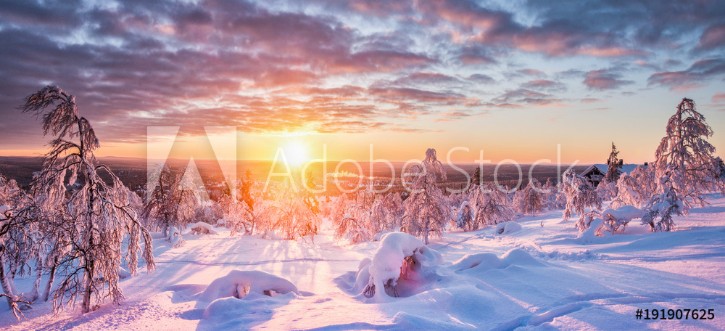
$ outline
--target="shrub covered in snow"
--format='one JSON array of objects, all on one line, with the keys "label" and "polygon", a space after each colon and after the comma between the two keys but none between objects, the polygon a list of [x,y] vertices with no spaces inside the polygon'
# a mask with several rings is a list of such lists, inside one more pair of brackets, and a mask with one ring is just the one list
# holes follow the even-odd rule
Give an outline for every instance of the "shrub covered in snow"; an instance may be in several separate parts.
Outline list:
[{"label": "shrub covered in snow", "polygon": [[669,231],[673,229],[674,225],[673,215],[681,215],[686,207],[682,197],[674,186],[670,177],[671,173],[666,173],[660,179],[659,186],[664,192],[654,196],[648,205],[642,219],[642,224],[648,224],[652,231]]},{"label": "shrub covered in snow", "polygon": [[628,224],[630,222],[634,219],[641,218],[645,213],[641,210],[633,206],[622,206],[616,209],[606,209],[601,214],[602,223],[598,235],[601,235],[601,231],[607,231],[611,233],[619,232],[623,231]]},{"label": "shrub covered in snow", "polygon": [[421,240],[406,233],[395,232],[386,234],[381,241],[378,249],[371,260],[366,259],[361,262],[357,276],[358,288],[365,286],[362,293],[367,297],[374,297],[381,300],[385,295],[394,297],[401,296],[407,296],[413,294],[421,284],[435,276],[435,267],[442,263],[442,259],[440,253],[424,245]]}]

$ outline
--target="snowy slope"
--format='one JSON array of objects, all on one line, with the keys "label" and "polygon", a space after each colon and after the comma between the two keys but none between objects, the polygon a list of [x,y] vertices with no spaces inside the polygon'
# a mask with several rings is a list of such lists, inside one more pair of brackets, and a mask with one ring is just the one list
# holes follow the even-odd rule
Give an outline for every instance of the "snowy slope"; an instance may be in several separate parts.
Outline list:
[{"label": "snowy slope", "polygon": [[[689,216],[677,218],[678,230],[670,233],[649,233],[646,228],[633,222],[622,235],[580,239],[572,221],[562,222],[558,211],[519,220],[522,229],[513,226],[501,235],[493,227],[472,233],[453,232],[429,245],[442,254],[443,263],[435,267],[436,278],[422,282],[411,296],[380,301],[368,299],[353,289],[360,261],[374,256],[378,243],[350,245],[332,240],[330,229],[316,237],[314,242],[267,240],[255,238],[230,238],[228,232],[205,236],[185,235],[186,245],[172,249],[162,239],[156,240],[157,270],[122,281],[127,300],[120,306],[106,304],[96,311],[82,316],[75,310],[52,316],[49,305],[36,305],[21,322],[16,322],[3,303],[0,313],[0,328],[14,330],[40,329],[121,330],[304,329],[342,330],[353,329],[551,329],[725,329],[725,198],[716,196],[709,207],[693,209]],[[266,272],[281,279],[261,273],[232,273],[248,276],[263,275],[263,281],[298,289],[269,297],[256,292],[243,298],[208,298],[202,295],[209,284],[235,270],[254,270]],[[714,308],[715,320],[635,320],[635,309]],[[249,290],[249,283],[235,284],[235,293]],[[29,281],[19,280],[19,285],[30,287]]]}]

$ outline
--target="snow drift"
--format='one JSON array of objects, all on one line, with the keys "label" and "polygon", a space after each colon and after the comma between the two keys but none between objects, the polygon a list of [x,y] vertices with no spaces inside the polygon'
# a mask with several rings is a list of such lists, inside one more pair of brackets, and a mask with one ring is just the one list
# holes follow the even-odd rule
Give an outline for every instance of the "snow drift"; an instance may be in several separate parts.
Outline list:
[{"label": "snow drift", "polygon": [[474,270],[483,271],[491,269],[503,269],[513,265],[538,266],[542,266],[543,264],[533,257],[530,254],[519,248],[515,248],[506,252],[499,258],[496,254],[490,253],[480,253],[467,255],[452,264],[450,268],[459,272],[473,269]]}]

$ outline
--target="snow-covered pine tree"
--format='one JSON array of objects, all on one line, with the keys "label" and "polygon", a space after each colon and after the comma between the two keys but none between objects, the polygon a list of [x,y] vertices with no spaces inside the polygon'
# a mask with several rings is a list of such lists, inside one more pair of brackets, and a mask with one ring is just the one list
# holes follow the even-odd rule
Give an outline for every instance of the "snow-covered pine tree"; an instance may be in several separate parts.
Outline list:
[{"label": "snow-covered pine tree", "polygon": [[446,174],[442,164],[437,158],[436,150],[428,147],[425,159],[419,164],[412,166],[404,175],[407,188],[410,192],[409,197],[403,201],[404,213],[402,221],[402,230],[412,235],[422,238],[427,245],[431,236],[441,236],[447,222],[450,218],[450,208],[447,200],[442,191],[436,184],[440,181],[446,180]]},{"label": "snow-covered pine tree", "polygon": [[249,209],[253,211],[254,209],[254,204],[255,200],[252,194],[252,190],[254,185],[254,180],[253,180],[251,171],[248,169],[246,169],[244,178],[241,181],[239,191],[240,195],[240,199],[245,202]]},{"label": "snow-covered pine tree", "polygon": [[658,186],[657,191],[659,195],[665,194],[670,190],[674,190],[683,203],[681,212],[685,213],[694,205],[705,205],[702,194],[713,187],[717,181],[716,160],[714,156],[715,147],[706,140],[713,135],[712,129],[706,122],[704,116],[695,109],[695,102],[691,99],[683,98],[676,108],[676,113],[669,118],[666,129],[666,135],[662,138],[655,155],[655,178],[660,179],[667,175],[668,180],[658,180]]},{"label": "snow-covered pine tree", "polygon": [[[42,117],[44,133],[55,136],[50,143],[50,151],[46,154],[42,170],[34,179],[32,189],[42,211],[61,212],[63,221],[50,230],[61,234],[70,245],[58,251],[66,252],[51,267],[61,278],[54,295],[54,309],[74,302],[78,296],[82,297],[82,312],[91,311],[94,301],[99,302],[109,295],[114,302],[119,302],[123,297],[119,284],[119,270],[121,266],[123,237],[129,236],[129,242],[138,243],[141,238],[144,242],[143,255],[148,270],[152,270],[154,266],[151,236],[129,207],[128,190],[110,168],[98,162],[93,153],[99,146],[99,142],[89,121],[78,113],[75,97],[54,86],[48,86],[26,98],[22,110]],[[128,245],[129,250],[138,250],[140,245]],[[128,265],[133,273],[137,265]]]},{"label": "snow-covered pine tree", "polygon": [[507,193],[492,183],[485,183],[480,186],[472,188],[469,204],[473,213],[472,218],[472,223],[468,226],[468,230],[474,230],[488,226],[511,220],[515,216]]},{"label": "snow-covered pine tree", "polygon": [[618,156],[619,152],[616,147],[613,141],[612,143],[612,149],[608,158],[607,163],[608,169],[605,175],[604,180],[611,183],[616,183],[621,173],[621,167],[622,165]]},{"label": "snow-covered pine tree", "polygon": [[566,206],[563,215],[563,219],[567,220],[575,213],[580,216],[575,226],[581,231],[588,229],[592,219],[592,211],[601,209],[602,202],[601,198],[597,193],[595,189],[587,179],[575,173],[572,169],[568,169],[563,175],[564,179],[562,187],[563,192],[566,197]]},{"label": "snow-covered pine tree", "polygon": [[471,178],[471,185],[480,186],[482,181],[481,168],[479,165],[478,167],[476,167]]}]

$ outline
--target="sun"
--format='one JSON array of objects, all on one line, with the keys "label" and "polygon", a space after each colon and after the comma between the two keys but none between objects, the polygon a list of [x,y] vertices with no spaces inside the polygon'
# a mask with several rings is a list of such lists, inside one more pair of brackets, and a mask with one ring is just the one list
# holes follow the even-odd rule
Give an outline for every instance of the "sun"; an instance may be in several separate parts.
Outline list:
[{"label": "sun", "polygon": [[301,166],[310,160],[309,153],[307,146],[301,141],[297,140],[293,140],[285,144],[282,148],[286,159],[289,164],[294,167],[299,167]]}]

